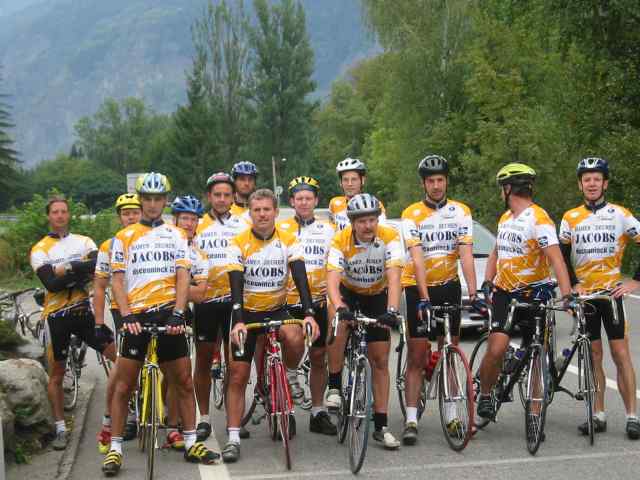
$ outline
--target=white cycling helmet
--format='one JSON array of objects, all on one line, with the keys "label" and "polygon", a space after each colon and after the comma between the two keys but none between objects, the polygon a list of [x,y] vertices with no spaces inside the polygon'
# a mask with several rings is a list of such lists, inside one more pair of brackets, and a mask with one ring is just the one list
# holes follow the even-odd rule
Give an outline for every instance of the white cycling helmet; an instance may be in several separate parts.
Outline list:
[{"label": "white cycling helmet", "polygon": [[350,199],[347,205],[347,215],[350,220],[366,215],[374,215],[379,216],[381,213],[381,208],[380,203],[373,195],[366,193],[356,195]]},{"label": "white cycling helmet", "polygon": [[365,164],[361,160],[348,157],[338,163],[336,167],[336,171],[339,176],[343,173],[349,171],[358,171],[362,174],[366,173],[366,168]]}]

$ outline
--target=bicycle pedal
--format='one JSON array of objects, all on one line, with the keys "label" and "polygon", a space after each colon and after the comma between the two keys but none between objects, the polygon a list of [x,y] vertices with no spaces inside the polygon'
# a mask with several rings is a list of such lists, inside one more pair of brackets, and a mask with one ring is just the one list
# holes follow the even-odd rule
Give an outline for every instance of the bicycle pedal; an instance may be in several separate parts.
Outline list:
[{"label": "bicycle pedal", "polygon": [[584,400],[584,398],[583,394],[578,392],[578,393],[575,394],[574,397],[576,400],[580,401]]}]

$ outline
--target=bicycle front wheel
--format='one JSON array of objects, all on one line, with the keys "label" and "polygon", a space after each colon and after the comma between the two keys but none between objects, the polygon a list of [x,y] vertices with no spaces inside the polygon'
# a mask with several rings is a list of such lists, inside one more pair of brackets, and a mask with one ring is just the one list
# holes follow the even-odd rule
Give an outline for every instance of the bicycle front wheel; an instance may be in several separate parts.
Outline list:
[{"label": "bicycle front wheel", "polygon": [[[474,347],[470,359],[470,370],[472,375],[473,395],[473,400],[474,404],[477,403],[480,393],[480,367],[482,360],[485,356],[488,345],[488,339],[489,333],[483,334]],[[490,421],[490,420],[477,416],[475,420],[477,428],[484,428]]]},{"label": "bicycle front wheel", "polygon": [[593,408],[595,393],[595,381],[593,368],[592,364],[591,345],[588,340],[583,340],[580,344],[578,351],[579,373],[579,385],[582,391],[582,395],[585,407],[586,420],[588,428],[588,433],[590,445],[594,444]]},{"label": "bicycle front wheel", "polygon": [[446,439],[450,447],[455,451],[459,451],[465,448],[471,437],[474,418],[474,403],[473,398],[474,394],[472,377],[467,360],[463,352],[456,345],[450,345],[446,350],[442,365],[438,375],[438,393],[441,424]]},{"label": "bicycle front wheel", "polygon": [[219,371],[212,374],[212,383],[211,387],[214,407],[220,411],[224,403],[224,398],[226,387],[226,366],[224,362],[221,362]]},{"label": "bicycle front wheel", "polygon": [[145,425],[146,429],[147,464],[146,477],[147,480],[152,480],[154,472],[154,468],[155,452],[157,444],[157,439],[159,419],[160,412],[158,410],[159,395],[162,394],[158,390],[158,371],[153,367],[149,372],[147,379],[150,385],[149,392],[149,410],[148,423]]},{"label": "bicycle front wheel", "polygon": [[372,404],[372,376],[370,364],[366,357],[361,357],[356,365],[352,393],[352,409],[349,413],[348,446],[351,472],[355,474],[359,472],[362,466],[366,455],[369,433]]},{"label": "bicycle front wheel", "polygon": [[273,412],[276,416],[285,455],[285,461],[287,469],[291,471],[292,465],[290,447],[290,435],[289,422],[292,411],[292,402],[289,391],[287,377],[285,369],[282,363],[276,362],[272,367],[274,376],[275,384],[274,392],[275,396],[275,412]]},{"label": "bicycle front wheel", "polygon": [[64,411],[71,411],[76,407],[79,390],[79,385],[78,368],[76,368],[76,354],[74,350],[70,349],[67,359],[63,380],[64,406]]},{"label": "bicycle front wheel", "polygon": [[525,422],[525,430],[527,445],[527,449],[532,456],[537,452],[544,434],[544,427],[549,396],[549,390],[547,356],[539,347],[533,347],[530,354],[526,391]]}]

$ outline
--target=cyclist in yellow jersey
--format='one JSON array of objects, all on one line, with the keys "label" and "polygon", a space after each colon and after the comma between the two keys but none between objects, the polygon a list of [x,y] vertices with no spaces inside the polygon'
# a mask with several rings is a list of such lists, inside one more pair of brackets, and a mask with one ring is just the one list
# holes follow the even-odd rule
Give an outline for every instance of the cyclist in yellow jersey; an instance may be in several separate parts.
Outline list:
[{"label": "cyclist in yellow jersey", "polygon": [[[278,320],[290,318],[286,309],[287,289],[289,275],[293,278],[301,298],[305,324],[311,325],[313,341],[319,336],[318,326],[314,319],[311,294],[308,283],[302,249],[296,237],[275,225],[275,220],[278,214],[277,199],[269,189],[259,189],[250,196],[249,203],[252,225],[233,239],[229,248],[229,275],[233,305],[232,315],[234,325],[229,335],[233,344],[238,345],[240,333],[245,334],[244,356],[235,355],[230,365],[226,402],[229,439],[222,453],[224,462],[236,462],[240,455],[240,425],[245,403],[245,392],[257,339],[255,331],[248,332],[244,324],[261,322],[268,318]],[[284,364],[292,369],[298,365],[304,352],[303,332],[298,326],[283,326],[279,332]],[[290,418],[290,433],[295,434],[295,417]]]},{"label": "cyclist in yellow jersey", "polygon": [[[327,379],[326,366],[326,345],[328,326],[326,292],[326,264],[330,246],[335,232],[330,223],[317,219],[314,214],[314,210],[318,203],[319,189],[319,182],[311,176],[295,177],[289,184],[289,193],[290,203],[295,211],[294,217],[278,223],[278,227],[295,235],[300,243],[304,254],[304,260],[315,313],[314,317],[319,327],[320,335],[309,350],[310,372],[311,408],[310,431],[327,435],[337,435],[337,428],[331,421],[327,411],[323,404],[323,395]],[[289,312],[294,318],[303,318],[304,314],[299,294],[291,277],[288,286],[287,301]],[[295,383],[289,380],[293,387],[297,382],[297,370],[293,370]]]},{"label": "cyclist in yellow jersey", "polygon": [[[341,320],[352,321],[356,310],[369,317],[378,319],[379,323],[388,327],[367,326],[366,337],[369,358],[372,368],[373,404],[375,429],[373,438],[388,449],[398,449],[400,444],[388,429],[389,372],[388,365],[390,346],[390,326],[396,326],[401,292],[400,276],[404,257],[398,232],[394,229],[377,223],[382,208],[376,198],[368,194],[357,194],[348,202],[348,211],[351,225],[336,234],[333,239],[328,259],[327,287],[330,302],[334,305]],[[341,387],[341,377],[347,329],[343,322],[334,343],[341,354],[330,357],[329,375],[329,389],[339,391]]]},{"label": "cyclist in yellow jersey", "polygon": [[229,279],[227,271],[228,257],[228,247],[231,239],[247,228],[249,223],[229,211],[233,203],[235,186],[232,178],[228,173],[219,172],[211,175],[207,181],[207,195],[210,209],[203,217],[197,228],[194,242],[208,256],[209,270],[204,302],[195,305],[194,333],[196,349],[196,361],[194,375],[195,392],[201,417],[196,429],[199,442],[211,436],[210,402],[211,382],[211,371],[214,354],[220,356],[220,347],[224,340],[226,364],[229,365],[228,344],[231,316],[231,301]]},{"label": "cyclist in yellow jersey", "polygon": [[[113,237],[104,241],[101,245],[98,252],[94,280],[94,285],[93,307],[96,325],[104,325],[105,301],[107,289],[110,283],[111,275],[110,259]],[[141,205],[136,194],[123,194],[117,198],[115,206],[120,224],[124,228],[139,221],[141,217]],[[101,430],[98,435],[98,448],[100,453],[107,454],[111,441],[111,420],[109,412],[116,377],[115,366],[111,370],[107,386],[107,399],[106,412],[103,418]],[[135,438],[137,431],[137,426],[135,414],[130,412],[126,422],[123,437],[125,441]],[[114,323],[115,331],[118,332],[122,326],[117,304],[112,296],[110,307]]]},{"label": "cyclist in yellow jersey", "polygon": [[[360,159],[346,158],[337,164],[336,169],[344,195],[335,197],[330,200],[329,207],[329,212],[330,220],[333,224],[336,230],[342,230],[347,227],[350,223],[347,213],[347,205],[349,200],[354,196],[363,192],[364,187],[366,180],[366,166]],[[381,210],[379,222],[383,224],[386,222],[386,217],[384,205],[379,201]]]},{"label": "cyclist in yellow jersey", "polygon": [[[473,254],[472,217],[469,208],[464,204],[447,198],[449,166],[447,160],[439,155],[428,155],[419,162],[418,170],[425,193],[424,199],[409,206],[402,212],[402,230],[406,245],[410,252],[417,255],[425,276],[422,280],[428,287],[428,294],[419,291],[420,275],[415,272],[416,261],[408,263],[403,270],[402,283],[405,291],[409,334],[405,386],[406,410],[406,423],[402,438],[404,445],[414,445],[417,441],[417,404],[424,373],[425,359],[431,356],[427,331],[418,332],[419,317],[431,304],[439,306],[445,304],[460,305],[462,297],[461,285],[458,276],[458,259],[460,261],[471,301],[476,302],[476,278]],[[452,342],[458,344],[461,316],[458,310],[451,315]],[[450,431],[457,431],[459,421],[455,416],[455,409],[445,406]],[[439,347],[443,344],[443,323],[438,323],[431,333],[433,338],[437,336]]]},{"label": "cyclist in yellow jersey", "polygon": [[[629,438],[635,440],[640,439],[640,423],[636,411],[636,381],[634,368],[629,349],[629,341],[623,296],[640,288],[640,267],[631,279],[622,282],[621,265],[626,245],[631,241],[640,244],[640,222],[625,208],[607,201],[605,197],[609,179],[609,164],[604,158],[591,157],[580,160],[577,168],[578,186],[584,197],[584,204],[565,213],[560,228],[560,243],[576,293],[587,294],[609,289],[617,301],[618,325],[614,323],[613,311],[609,302],[600,300],[590,301],[590,308],[585,308],[586,328],[592,342],[592,355],[597,385],[604,386],[606,379],[603,367],[603,349],[600,330],[604,326],[609,342],[612,357],[617,369],[617,385],[626,409],[626,433]],[[604,401],[606,389],[602,387],[597,390],[594,412],[594,433],[605,432],[607,427]],[[580,432],[586,436],[589,432],[588,424],[584,423],[578,427]]]},{"label": "cyclist in yellow jersey", "polygon": [[[555,226],[547,212],[533,202],[533,186],[537,173],[529,166],[517,163],[511,163],[502,168],[496,176],[507,211],[499,219],[496,246],[488,258],[482,289],[491,300],[493,307],[493,328],[489,336],[487,350],[480,367],[481,392],[477,409],[478,417],[493,418],[495,411],[490,392],[498,376],[503,357],[508,347],[511,332],[504,329],[510,303],[513,298],[529,300],[532,295],[547,295],[551,293],[548,288],[541,287],[551,281],[551,266],[554,270],[566,307],[572,300],[570,280],[559,247]],[[524,341],[531,337],[530,326],[533,312],[516,309],[514,323],[520,323]]]},{"label": "cyclist in yellow jersey", "polygon": [[56,425],[56,436],[52,443],[53,448],[57,450],[65,450],[69,438],[64,419],[64,402],[63,381],[71,334],[76,335],[97,351],[101,352],[111,360],[116,359],[112,331],[104,325],[96,325],[90,306],[88,291],[88,285],[93,278],[96,263],[97,251],[96,245],[90,238],[69,232],[70,215],[68,202],[63,197],[53,197],[48,202],[45,209],[51,231],[31,248],[30,257],[31,266],[46,289],[43,316],[46,322],[48,345],[46,354],[49,358],[50,371],[47,391]]},{"label": "cyclist in yellow jersey", "polygon": [[180,417],[182,421],[185,446],[185,461],[212,464],[220,456],[196,440],[195,423],[195,402],[188,347],[185,335],[185,309],[188,301],[191,262],[186,234],[182,229],[163,223],[162,214],[171,188],[166,176],[152,172],[140,176],[135,184],[142,206],[142,221],[118,232],[113,243],[111,260],[113,292],[119,305],[124,332],[119,356],[116,362],[117,379],[111,411],[113,420],[111,448],[103,463],[102,470],[107,477],[117,475],[122,465],[122,430],[128,409],[128,399],[136,385],[150,339],[150,335],[141,331],[141,324],[153,324],[166,326],[167,333],[158,337],[158,358],[160,367],[170,383],[174,385],[178,401]]},{"label": "cyclist in yellow jersey", "polygon": [[230,210],[231,214],[239,216],[249,222],[248,203],[249,196],[256,190],[256,184],[258,172],[256,165],[254,163],[246,161],[242,161],[234,164],[231,170],[231,175],[234,182],[234,202]]},{"label": "cyclist in yellow jersey", "polygon": [[[185,231],[188,240],[191,265],[188,300],[196,304],[201,302],[204,298],[208,273],[208,260],[206,256],[193,242],[198,222],[204,212],[201,202],[193,196],[189,195],[177,196],[171,204],[171,212],[174,217],[174,224]],[[165,446],[178,450],[183,450],[185,443],[182,433],[178,430],[179,416],[177,398],[174,385],[169,385],[165,378],[163,378],[163,393],[166,397],[167,413],[167,434]],[[186,311],[187,324],[191,324],[192,313],[188,307]]]}]

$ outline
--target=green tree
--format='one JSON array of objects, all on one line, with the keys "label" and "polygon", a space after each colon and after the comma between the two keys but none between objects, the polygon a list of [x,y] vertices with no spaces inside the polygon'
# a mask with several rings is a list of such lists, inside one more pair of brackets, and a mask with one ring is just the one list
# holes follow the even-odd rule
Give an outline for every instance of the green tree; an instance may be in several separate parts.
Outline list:
[{"label": "green tree", "polygon": [[121,175],[146,169],[153,159],[149,158],[150,141],[157,131],[168,128],[170,122],[167,116],[157,114],[148,108],[143,100],[135,98],[127,98],[119,102],[113,99],[107,99],[93,116],[81,118],[76,124],[75,129],[78,140],[78,146],[86,157],[105,167],[110,169]]},{"label": "green tree", "polygon": [[309,100],[308,96],[316,87],[311,77],[313,73],[314,58],[307,31],[304,8],[299,1],[283,0],[271,5],[265,0],[253,0],[258,23],[249,30],[253,55],[254,82],[250,92],[255,110],[253,129],[255,144],[255,161],[263,171],[271,171],[271,158],[288,158],[283,173],[284,178],[309,171],[310,158],[312,114],[317,105]]},{"label": "green tree", "polygon": [[[0,94],[0,167],[3,173],[0,179],[0,209],[5,209],[8,205],[15,190],[15,181],[17,177],[16,170],[19,162],[17,153],[13,146],[13,141],[9,134],[9,130],[15,126],[12,123],[8,105],[6,102],[7,95]],[[0,86],[2,78],[0,75]]]}]

